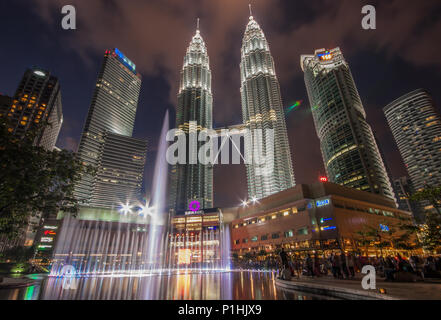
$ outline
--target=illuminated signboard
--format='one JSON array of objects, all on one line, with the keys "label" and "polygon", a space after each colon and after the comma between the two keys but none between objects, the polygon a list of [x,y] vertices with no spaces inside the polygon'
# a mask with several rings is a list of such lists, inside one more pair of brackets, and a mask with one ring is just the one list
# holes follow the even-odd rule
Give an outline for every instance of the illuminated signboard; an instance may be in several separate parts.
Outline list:
[{"label": "illuminated signboard", "polygon": [[316,206],[318,207],[322,207],[330,204],[330,200],[328,199],[324,199],[326,200],[322,200],[316,201]]},{"label": "illuminated signboard", "polygon": [[39,250],[43,250],[52,248],[52,245],[39,245],[38,248]]},{"label": "illuminated signboard", "polygon": [[51,230],[46,230],[42,233],[46,236],[55,236],[57,233],[55,231]]},{"label": "illuminated signboard", "polygon": [[324,61],[328,61],[332,59],[332,55],[329,51],[325,51],[327,52],[321,53],[317,55],[320,60]]},{"label": "illuminated signboard", "polygon": [[49,230],[55,230],[59,228],[56,226],[52,226],[46,225],[42,227],[44,228],[42,229]]},{"label": "illuminated signboard", "polygon": [[136,68],[136,65],[123,54],[119,49],[115,48],[115,50],[114,51],[119,58],[121,62],[133,72],[135,72]]},{"label": "illuminated signboard", "polygon": [[49,237],[42,237],[41,240],[41,242],[49,243],[53,242],[53,238]]},{"label": "illuminated signboard", "polygon": [[322,224],[326,221],[329,221],[333,219],[331,218],[321,218],[320,221],[321,225]]},{"label": "illuminated signboard", "polygon": [[333,230],[337,228],[334,226],[324,226],[326,227],[321,227],[321,228],[322,231]]},{"label": "illuminated signboard", "polygon": [[386,225],[380,224],[380,227],[381,231],[386,232],[390,231],[389,227]]},{"label": "illuminated signboard", "polygon": [[320,177],[320,181],[323,182],[327,182],[328,180],[328,178],[324,176],[322,177]]}]

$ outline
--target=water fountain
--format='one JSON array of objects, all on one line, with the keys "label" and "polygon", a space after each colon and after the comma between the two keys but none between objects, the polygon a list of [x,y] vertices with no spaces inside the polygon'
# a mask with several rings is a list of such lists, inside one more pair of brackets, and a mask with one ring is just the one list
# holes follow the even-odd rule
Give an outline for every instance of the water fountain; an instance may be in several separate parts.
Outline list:
[{"label": "water fountain", "polygon": [[[204,271],[229,271],[230,247],[229,227],[224,227],[220,211],[217,216],[218,224],[205,227],[198,232],[185,231],[177,234],[172,230],[171,218],[166,209],[168,166],[165,155],[167,150],[168,144],[165,138],[169,128],[169,116],[167,111],[164,120],[155,165],[154,177],[151,189],[151,203],[147,204],[142,214],[126,212],[122,215],[116,211],[117,217],[112,219],[102,219],[94,215],[85,218],[81,216],[77,218],[65,215],[54,252],[54,263],[51,270],[51,276],[62,277],[65,266],[69,265],[75,269],[78,276],[144,276],[153,274]],[[199,220],[212,218],[213,215],[201,216]]]}]

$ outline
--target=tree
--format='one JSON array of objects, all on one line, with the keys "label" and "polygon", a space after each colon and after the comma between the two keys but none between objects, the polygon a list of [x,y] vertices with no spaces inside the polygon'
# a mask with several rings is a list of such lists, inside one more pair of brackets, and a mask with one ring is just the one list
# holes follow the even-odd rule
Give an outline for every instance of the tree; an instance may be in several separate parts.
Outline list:
[{"label": "tree", "polygon": [[432,212],[426,212],[426,224],[422,228],[421,232],[419,233],[421,242],[424,249],[431,252],[435,251],[441,247],[441,218],[439,215]]},{"label": "tree", "polygon": [[1,258],[4,260],[11,260],[17,263],[22,263],[26,262],[33,257],[33,255],[35,251],[35,247],[26,247],[18,246],[16,247],[10,248],[6,250],[1,254]]},{"label": "tree", "polygon": [[418,202],[427,201],[433,206],[437,213],[441,216],[441,186],[435,187],[427,185],[423,189],[411,195],[410,200],[413,201]]},{"label": "tree", "polygon": [[60,210],[76,214],[81,203],[73,197],[74,186],[81,178],[83,174],[95,174],[95,169],[82,163],[75,154],[67,150],[57,151],[50,151],[38,146],[34,143],[46,126],[50,126],[48,122],[33,126],[23,134],[17,136],[12,133],[10,121],[2,116],[0,120],[0,233],[12,239],[20,235],[32,215],[40,214],[44,217],[56,213]]}]

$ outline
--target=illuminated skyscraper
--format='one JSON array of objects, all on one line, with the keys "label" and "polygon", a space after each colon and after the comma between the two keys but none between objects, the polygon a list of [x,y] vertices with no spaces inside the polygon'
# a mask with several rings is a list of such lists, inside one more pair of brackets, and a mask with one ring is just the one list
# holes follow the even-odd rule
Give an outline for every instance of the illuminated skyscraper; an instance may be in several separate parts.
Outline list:
[{"label": "illuminated skyscraper", "polygon": [[[270,51],[268,43],[262,30],[251,15],[243,39],[241,54],[240,70],[241,74],[241,95],[243,122],[248,131],[245,135],[246,144],[245,153],[247,159],[252,159],[252,163],[246,163],[249,197],[259,199],[292,187],[295,183],[290,150],[279,84],[275,70],[274,61]],[[274,141],[269,140],[273,132]]]},{"label": "illuminated skyscraper", "polygon": [[408,172],[414,188],[418,191],[426,186],[424,185],[437,186],[441,186],[441,118],[439,114],[436,110],[432,98],[428,92],[422,89],[418,89],[399,98],[388,105],[384,108],[384,112],[401,155]]},{"label": "illuminated skyscraper", "polygon": [[[136,70],[136,66],[118,49],[105,51],[104,60],[96,82],[96,86],[82,135],[78,151],[79,157],[83,162],[96,168],[98,173],[95,177],[84,175],[80,183],[76,186],[75,194],[78,199],[85,200],[87,205],[97,207],[113,208],[121,201],[125,201],[128,196],[139,194],[141,187],[137,176],[142,175],[144,166],[139,164],[145,160],[145,153],[146,143],[138,141],[132,137],[141,84],[141,76]],[[133,167],[127,164],[133,160]],[[123,157],[124,149],[128,154]],[[121,193],[127,193],[126,197]],[[109,184],[113,184],[112,188]]]},{"label": "illuminated skyscraper", "polygon": [[339,48],[336,48],[328,51],[324,49],[316,50],[314,55],[301,55],[301,66],[304,73],[305,81],[317,134],[320,141],[321,151],[329,181],[345,186],[382,195],[394,199],[392,186],[390,181],[372,130],[366,119],[366,114],[348,64]]},{"label": "illuminated skyscraper", "polygon": [[51,124],[45,127],[40,135],[36,139],[35,144],[43,147],[48,150],[52,151],[56,143],[61,127],[63,121],[61,97],[60,87],[58,79],[50,74],[50,72],[36,68],[32,68],[25,71],[24,75],[10,104],[3,103],[3,107],[0,108],[0,112],[8,115],[12,123],[12,132],[17,135],[23,134],[34,125],[47,121]]},{"label": "illuminated skyscraper", "polygon": [[182,70],[179,89],[176,119],[176,128],[180,129],[185,133],[187,145],[186,164],[178,164],[173,167],[171,175],[171,201],[170,205],[177,210],[183,210],[187,209],[192,201],[199,201],[201,209],[209,208],[213,208],[213,169],[212,165],[205,165],[200,163],[198,159],[198,151],[204,142],[197,142],[194,146],[190,144],[190,136],[198,134],[201,130],[212,129],[212,109],[213,99],[211,91],[211,73],[207,48],[198,28],[191,41],[186,53]]}]

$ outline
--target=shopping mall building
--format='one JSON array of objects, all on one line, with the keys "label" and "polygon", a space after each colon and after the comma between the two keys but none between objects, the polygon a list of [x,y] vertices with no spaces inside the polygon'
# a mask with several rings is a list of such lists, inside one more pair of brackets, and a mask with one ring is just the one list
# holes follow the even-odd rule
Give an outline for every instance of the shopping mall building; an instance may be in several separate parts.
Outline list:
[{"label": "shopping mall building", "polygon": [[[327,254],[334,250],[359,251],[374,255],[380,252],[375,244],[387,242],[403,234],[399,226],[403,224],[413,224],[413,218],[411,213],[397,209],[393,200],[382,196],[345,187],[336,184],[325,182],[321,182],[310,185],[303,184],[260,200],[238,209],[238,217],[231,223],[232,249],[241,256],[247,252],[259,252],[263,250],[271,253],[277,248],[283,247],[292,252],[315,252]],[[362,238],[368,232],[375,234],[370,245],[366,245]],[[381,248],[382,252],[393,249],[392,245],[388,248]]]}]

